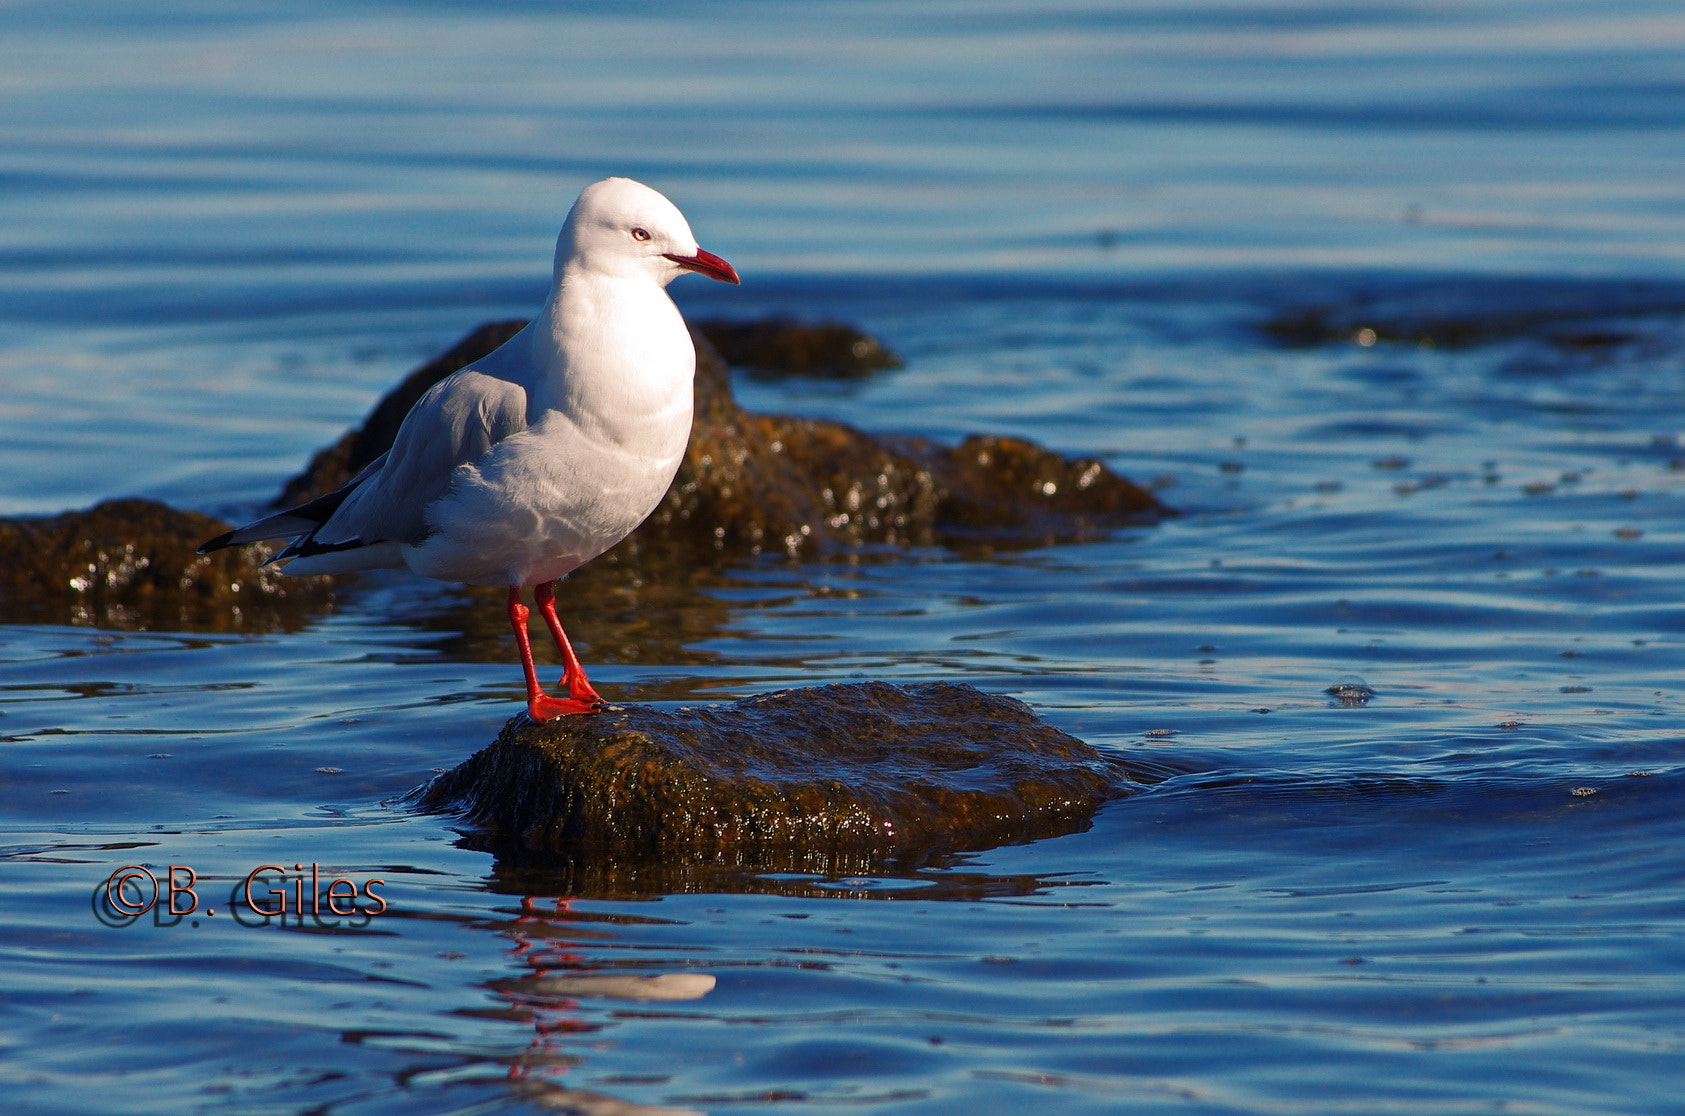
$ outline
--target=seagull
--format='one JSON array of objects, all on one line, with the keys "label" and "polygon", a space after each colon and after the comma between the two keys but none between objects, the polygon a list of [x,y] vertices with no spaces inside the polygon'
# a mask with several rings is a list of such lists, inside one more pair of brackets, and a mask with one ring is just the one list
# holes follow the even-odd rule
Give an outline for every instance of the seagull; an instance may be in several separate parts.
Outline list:
[{"label": "seagull", "polygon": [[[508,588],[507,611],[521,654],[529,715],[536,721],[600,710],[604,703],[587,678],[556,614],[553,583],[623,540],[656,508],[676,473],[691,433],[695,355],[692,340],[665,286],[687,271],[737,285],[741,278],[727,261],[699,247],[682,213],[661,193],[629,178],[607,178],[583,189],[557,239],[551,288],[539,315],[498,350],[434,385],[405,416],[391,448],[338,490],[208,540],[198,553],[265,540],[289,540],[272,558],[289,575],[335,574],[374,568],[405,568],[434,579]],[[529,589],[563,659],[565,698],[546,694],[537,679],[522,594]]]}]

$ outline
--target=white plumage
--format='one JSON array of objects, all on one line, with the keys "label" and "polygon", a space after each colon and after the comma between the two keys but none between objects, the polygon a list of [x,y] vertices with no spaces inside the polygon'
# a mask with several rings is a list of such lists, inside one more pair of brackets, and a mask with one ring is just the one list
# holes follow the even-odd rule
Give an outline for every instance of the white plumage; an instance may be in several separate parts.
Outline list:
[{"label": "white plumage", "polygon": [[[390,450],[339,491],[207,541],[200,552],[267,539],[292,540],[275,558],[294,576],[402,566],[436,579],[509,587],[509,610],[524,657],[530,712],[536,720],[600,706],[556,619],[551,583],[615,545],[639,525],[665,495],[685,450],[691,428],[694,347],[665,286],[686,269],[736,284],[739,276],[727,262],[699,247],[682,213],[660,193],[630,179],[610,178],[584,189],[558,237],[552,287],[539,316],[495,352],[437,383],[408,412]],[[539,689],[526,636],[527,612],[519,591],[531,588],[567,665],[568,699],[551,698]]]}]

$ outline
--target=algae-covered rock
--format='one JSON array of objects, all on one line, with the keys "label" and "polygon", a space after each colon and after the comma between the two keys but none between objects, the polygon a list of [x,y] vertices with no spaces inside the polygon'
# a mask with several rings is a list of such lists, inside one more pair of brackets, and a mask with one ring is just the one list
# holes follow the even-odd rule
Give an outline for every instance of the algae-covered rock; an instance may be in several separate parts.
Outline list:
[{"label": "algae-covered rock", "polygon": [[809,377],[839,379],[862,378],[878,371],[902,367],[902,359],[873,337],[843,323],[831,322],[808,324],[785,318],[775,318],[744,322],[713,320],[700,322],[696,328],[728,365],[743,368],[760,377]]},{"label": "algae-covered rock", "polygon": [[326,579],[283,579],[277,571],[259,568],[269,552],[263,548],[239,548],[208,555],[195,554],[196,545],[230,526],[212,517],[141,499],[123,499],[52,517],[0,519],[0,616],[9,622],[70,623],[122,628],[261,630],[298,626],[305,612],[327,599]]},{"label": "algae-covered rock", "polygon": [[[833,421],[747,413],[732,398],[728,368],[705,338],[693,330],[697,348],[695,423],[687,453],[668,494],[642,527],[615,552],[617,559],[645,562],[712,551],[728,557],[770,551],[801,555],[870,543],[913,544],[982,541],[997,545],[1035,545],[1088,537],[1126,523],[1150,521],[1170,512],[1151,494],[1092,459],[1069,459],[1019,439],[973,438],[954,448],[920,438],[885,438]],[[441,357],[419,368],[377,406],[362,426],[316,456],[306,471],[288,483],[278,504],[289,504],[335,489],[387,448],[403,414],[433,383],[494,349],[521,327],[519,320],[483,324]]]},{"label": "algae-covered rock", "polygon": [[462,813],[478,845],[514,856],[588,862],[635,875],[641,865],[706,864],[781,871],[862,872],[890,865],[905,868],[933,856],[1062,834],[1082,829],[1103,802],[1127,794],[1131,776],[1121,763],[1042,721],[1024,703],[950,682],[905,685],[871,682],[780,691],[736,702],[668,711],[640,705],[537,724],[523,716],[513,719],[494,743],[417,792],[424,809]]},{"label": "algae-covered rock", "polygon": [[[665,499],[636,533],[581,574],[640,586],[653,579],[682,584],[710,554],[728,560],[766,551],[803,555],[868,544],[970,544],[1022,546],[1083,538],[1169,513],[1153,496],[1091,459],[1069,459],[1018,439],[977,437],[954,448],[923,439],[874,436],[839,422],[747,413],[732,399],[729,370],[704,336],[696,334],[696,420],[686,457]],[[51,518],[0,521],[0,618],[122,627],[251,630],[295,627],[331,598],[326,579],[285,579],[259,566],[270,552],[263,546],[196,555],[193,547],[228,527],[215,519],[145,501],[122,500]],[[337,488],[386,450],[413,403],[441,378],[496,349],[524,326],[519,319],[484,324],[411,374],[376,405],[362,425],[315,455],[306,470],[288,482],[276,504],[289,506]],[[864,336],[840,326],[804,327],[773,323],[761,330],[773,348],[794,346],[793,336],[821,337],[853,347]]]}]

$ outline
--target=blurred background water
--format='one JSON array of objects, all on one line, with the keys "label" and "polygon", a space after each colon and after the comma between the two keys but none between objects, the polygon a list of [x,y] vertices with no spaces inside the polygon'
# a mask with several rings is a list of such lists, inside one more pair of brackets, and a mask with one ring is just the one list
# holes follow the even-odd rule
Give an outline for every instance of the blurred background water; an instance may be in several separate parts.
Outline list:
[{"label": "blurred background water", "polygon": [[[838,564],[745,563],[618,607],[581,600],[575,635],[610,698],[674,702],[857,677],[964,680],[1023,698],[1068,732],[1185,774],[1104,810],[1088,831],[895,878],[723,878],[690,894],[580,895],[565,879],[457,847],[449,825],[391,802],[492,739],[520,694],[511,640],[472,626],[488,606],[451,587],[370,577],[299,631],[262,636],[0,625],[0,1069],[8,1110],[50,1112],[768,1111],[1675,1112],[1685,1082],[1679,805],[1685,264],[1685,17],[1673,3],[663,3],[59,3],[0,6],[0,514],[48,513],[132,494],[231,516],[251,511],[411,366],[484,319],[532,312],[566,205],[594,177],[629,173],[668,193],[746,280],[741,291],[674,287],[691,315],[841,317],[881,335],[908,363],[866,382],[741,381],[745,404],[924,434],[1019,433],[1156,483],[1182,517],[1095,543],[984,556],[930,550]],[[269,861],[388,881],[389,912],[361,927],[241,927],[226,916],[106,926],[90,897],[118,866],[192,864],[212,895]],[[712,973],[712,992],[663,1004],[564,977]]]}]

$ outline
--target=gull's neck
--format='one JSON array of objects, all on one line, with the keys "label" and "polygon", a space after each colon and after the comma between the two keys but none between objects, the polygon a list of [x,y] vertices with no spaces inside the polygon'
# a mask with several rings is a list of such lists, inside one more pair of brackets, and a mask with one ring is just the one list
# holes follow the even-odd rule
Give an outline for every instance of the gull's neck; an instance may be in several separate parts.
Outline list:
[{"label": "gull's neck", "polygon": [[563,269],[534,325],[533,355],[540,381],[531,386],[537,410],[562,410],[578,424],[611,433],[644,423],[674,420],[681,404],[687,433],[695,352],[682,319],[662,283],[644,271],[615,275],[570,264]]}]

